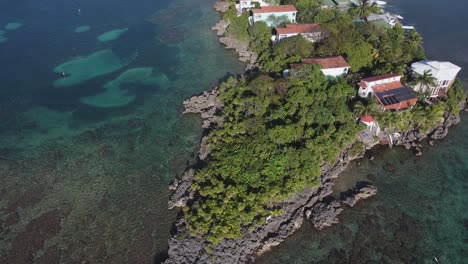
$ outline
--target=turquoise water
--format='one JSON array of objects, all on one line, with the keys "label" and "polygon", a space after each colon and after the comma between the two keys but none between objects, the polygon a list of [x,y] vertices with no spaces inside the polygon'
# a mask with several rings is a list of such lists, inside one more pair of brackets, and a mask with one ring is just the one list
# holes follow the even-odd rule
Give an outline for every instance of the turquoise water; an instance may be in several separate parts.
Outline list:
[{"label": "turquoise water", "polygon": [[[467,263],[468,255],[468,141],[468,116],[464,113],[461,124],[451,129],[448,138],[438,142],[433,146],[425,145],[423,157],[416,157],[409,151],[398,148],[391,149],[383,148],[376,149],[369,153],[367,159],[351,164],[349,169],[336,181],[335,196],[351,187],[358,181],[371,181],[379,190],[377,196],[361,203],[353,208],[346,208],[337,225],[319,232],[307,223],[284,243],[259,259],[257,263],[375,263],[437,263],[435,258],[441,263]],[[464,68],[459,76],[466,81],[468,77],[468,33],[465,25],[468,21],[465,11],[468,4],[462,1],[389,0],[389,10],[404,16],[403,24],[415,25],[424,37],[427,54],[430,59],[450,61]],[[369,156],[374,156],[375,160],[369,161]]]},{"label": "turquoise water", "polygon": [[[0,44],[0,211],[0,263],[66,263],[151,263],[153,258],[157,261],[167,250],[167,240],[177,212],[166,210],[169,191],[167,187],[170,181],[182,173],[187,165],[194,162],[201,134],[200,121],[196,116],[182,116],[182,101],[190,96],[208,89],[217,84],[225,75],[240,73],[244,69],[233,52],[227,51],[218,43],[216,35],[209,29],[219,18],[212,8],[215,0],[138,0],[134,1],[116,0],[60,0],[29,1],[0,1],[0,27],[15,21],[23,26],[1,33],[8,39]],[[98,37],[107,32],[114,32],[106,35],[106,42],[99,41]]]}]

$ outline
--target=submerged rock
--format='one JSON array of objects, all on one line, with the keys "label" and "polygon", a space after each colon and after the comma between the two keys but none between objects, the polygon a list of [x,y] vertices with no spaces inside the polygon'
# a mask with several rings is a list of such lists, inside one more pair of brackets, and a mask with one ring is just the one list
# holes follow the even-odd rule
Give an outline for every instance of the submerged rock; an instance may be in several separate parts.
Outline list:
[{"label": "submerged rock", "polygon": [[231,37],[221,37],[219,41],[226,46],[227,49],[233,49],[237,52],[239,56],[239,60],[243,62],[247,62],[251,64],[255,64],[257,62],[258,54],[249,50],[249,45],[248,41],[241,41]]},{"label": "submerged rock", "polygon": [[225,12],[228,10],[231,4],[231,2],[230,1],[226,1],[222,0],[223,1],[217,1],[214,6],[214,8],[216,11],[224,13]]},{"label": "submerged rock", "polygon": [[306,215],[312,222],[315,228],[321,230],[334,224],[338,223],[338,219],[337,217],[343,210],[338,202],[335,200],[330,199],[330,200],[318,203],[312,208],[306,211]]},{"label": "submerged rock", "polygon": [[54,81],[54,87],[68,87],[76,85],[96,77],[116,71],[128,65],[137,57],[137,53],[132,54],[131,56],[122,58],[114,54],[113,50],[107,49],[98,51],[84,57],[76,57],[54,68],[53,71],[62,75],[63,77]]},{"label": "submerged rock", "polygon": [[194,192],[190,188],[193,182],[194,176],[194,171],[192,170],[188,170],[184,175],[181,180],[177,181],[177,179],[169,188],[169,189],[174,191],[174,192],[170,199],[168,203],[168,207],[169,209],[173,209],[175,207],[183,207],[186,205],[187,201],[193,198]]},{"label": "submerged rock", "polygon": [[213,90],[209,92],[205,91],[202,95],[192,97],[188,99],[183,102],[185,109],[183,114],[190,113],[196,113],[201,114],[203,121],[202,127],[205,128],[209,128],[209,127],[222,124],[222,117],[214,115],[218,112],[217,111],[221,109],[222,105],[221,101],[217,98],[218,94],[217,90],[213,88]]},{"label": "submerged rock", "polygon": [[358,182],[355,188],[346,192],[342,193],[342,198],[343,202],[351,207],[352,207],[359,201],[365,199],[367,199],[377,194],[377,188],[369,183],[367,182]]},{"label": "submerged rock", "polygon": [[106,42],[118,39],[121,35],[128,31],[128,28],[121,28],[119,29],[115,29],[104,33],[98,36],[97,39],[101,42]]}]

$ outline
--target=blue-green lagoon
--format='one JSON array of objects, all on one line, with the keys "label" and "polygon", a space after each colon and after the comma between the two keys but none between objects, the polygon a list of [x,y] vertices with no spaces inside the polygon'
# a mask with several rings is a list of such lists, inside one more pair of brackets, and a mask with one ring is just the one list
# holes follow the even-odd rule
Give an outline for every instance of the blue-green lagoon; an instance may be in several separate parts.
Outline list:
[{"label": "blue-green lagoon", "polygon": [[[150,263],[165,254],[170,233],[177,211],[168,211],[167,204],[169,195],[168,184],[196,159],[201,132],[199,117],[182,115],[184,99],[214,87],[225,75],[241,73],[244,67],[233,53],[224,49],[210,29],[217,21],[218,15],[212,8],[214,1],[194,0],[159,1],[141,0],[69,1],[48,0],[44,1],[5,1],[0,4],[0,25],[19,20],[24,26],[4,33],[8,40],[0,45],[1,80],[0,103],[0,263]],[[98,36],[116,29],[128,29],[100,39],[111,41],[100,42]],[[92,29],[85,33],[78,34],[74,31],[83,24]]]}]

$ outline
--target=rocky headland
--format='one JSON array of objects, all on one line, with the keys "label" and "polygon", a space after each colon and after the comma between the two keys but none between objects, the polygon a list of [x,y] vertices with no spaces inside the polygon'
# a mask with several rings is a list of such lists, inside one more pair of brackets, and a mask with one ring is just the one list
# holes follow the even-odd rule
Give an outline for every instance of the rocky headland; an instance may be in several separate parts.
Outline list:
[{"label": "rocky headland", "polygon": [[[361,200],[369,198],[377,194],[377,188],[367,183],[357,183],[355,188],[342,194],[341,199],[337,200],[332,197],[333,180],[339,176],[353,160],[364,157],[365,145],[357,152],[351,150],[353,143],[343,150],[334,164],[323,164],[320,185],[311,189],[306,189],[278,205],[283,209],[283,214],[277,217],[269,217],[265,224],[252,231],[244,230],[242,239],[224,239],[218,245],[213,245],[211,250],[207,250],[208,243],[199,237],[191,236],[186,227],[186,222],[182,213],[176,223],[173,235],[169,242],[168,258],[165,264],[194,263],[251,263],[260,255],[266,252],[283,241],[300,227],[307,218],[319,231],[338,222],[338,216],[343,210],[343,203],[351,207]],[[216,115],[222,108],[222,105],[216,96],[218,92],[216,88],[210,91],[184,101],[185,113],[201,114],[204,128],[209,129],[222,124],[222,118]],[[405,133],[396,141],[395,145],[418,149],[422,148],[421,140],[426,139],[434,140],[443,138],[447,135],[449,127],[460,122],[460,117],[446,113],[444,123],[426,133],[411,131]],[[193,170],[188,170],[180,180],[175,182],[171,187],[174,193],[169,203],[169,208],[182,207],[190,204],[196,194],[190,187],[193,182],[194,174]],[[205,137],[201,141],[199,159],[204,160],[209,155],[210,149]],[[466,109],[466,105],[462,104],[462,109]]]},{"label": "rocky headland", "polygon": [[[207,247],[209,243],[200,237],[190,235],[182,211],[174,227],[173,234],[169,242],[168,258],[164,263],[168,264],[199,263],[251,263],[259,256],[279,244],[301,227],[304,221],[311,221],[318,230],[328,227],[338,222],[338,215],[347,207],[353,207],[361,200],[367,199],[377,194],[377,188],[366,182],[360,182],[352,189],[342,194],[341,199],[335,199],[332,195],[333,182],[347,167],[351,161],[364,157],[365,151],[377,143],[370,145],[359,144],[357,137],[355,142],[349,145],[342,151],[334,164],[323,164],[320,179],[320,184],[314,188],[308,188],[277,205],[283,209],[283,213],[276,217],[268,217],[264,224],[250,231],[246,229],[242,232],[243,237],[239,239],[224,239],[218,244]],[[218,97],[218,89],[214,89],[188,99],[184,103],[186,114],[200,114],[202,118],[202,127],[208,130],[223,124],[223,116],[217,115],[223,107]],[[444,121],[434,128],[424,133],[414,130],[403,133],[392,143],[397,146],[402,146],[408,149],[413,149],[416,155],[422,155],[422,140],[428,139],[430,144],[435,140],[443,138],[447,135],[449,127],[460,122],[460,117],[446,112]],[[169,202],[169,208],[190,206],[197,194],[190,188],[194,180],[194,171],[190,169],[170,187],[174,192]],[[221,42],[229,49],[234,49],[239,55],[240,60],[248,63],[247,70],[256,66],[257,54],[248,50],[248,44],[224,35],[229,24],[221,19],[212,29],[217,31]],[[208,137],[204,136],[201,141],[199,155],[200,162],[204,161],[210,154],[210,145],[206,142]],[[216,11],[225,12],[229,6],[228,1],[218,1],[215,5]],[[466,111],[466,104],[462,103],[459,108]]]}]

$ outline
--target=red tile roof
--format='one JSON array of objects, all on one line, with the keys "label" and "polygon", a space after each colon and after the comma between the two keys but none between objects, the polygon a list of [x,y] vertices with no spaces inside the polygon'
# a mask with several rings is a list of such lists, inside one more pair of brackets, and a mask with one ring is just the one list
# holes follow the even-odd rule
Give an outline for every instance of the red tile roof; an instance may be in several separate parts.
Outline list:
[{"label": "red tile roof", "polygon": [[369,123],[374,121],[374,118],[372,116],[368,115],[364,116],[366,115],[364,115],[360,117],[360,120],[363,122]]},{"label": "red tile roof", "polygon": [[396,74],[390,73],[391,74],[386,74],[375,76],[370,77],[361,79],[361,81],[366,82],[372,82],[380,80],[382,80],[395,77],[401,76],[400,74]]},{"label": "red tile roof", "polygon": [[413,106],[417,103],[418,99],[409,88],[402,85],[400,81],[397,81],[373,86],[374,91],[376,96],[375,96],[378,101],[385,110],[396,110],[405,109]]},{"label": "red tile roof", "polygon": [[375,85],[371,88],[373,88],[374,92],[381,92],[395,89],[403,87],[403,86],[400,81],[395,81],[393,82],[382,84]]},{"label": "red tile roof", "polygon": [[294,5],[281,5],[277,6],[263,6],[258,9],[251,9],[252,13],[266,13],[285,12],[297,12],[297,11]]},{"label": "red tile roof", "polygon": [[321,32],[320,24],[318,23],[313,23],[311,24],[286,24],[286,28],[276,28],[277,33],[280,34],[286,34],[303,33]]},{"label": "red tile roof", "polygon": [[309,58],[303,59],[300,61],[304,64],[315,64],[320,65],[322,69],[341,68],[346,67],[350,67],[350,66],[345,59],[341,56],[335,56],[333,57],[313,58]]}]

